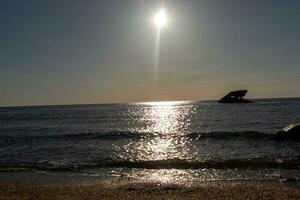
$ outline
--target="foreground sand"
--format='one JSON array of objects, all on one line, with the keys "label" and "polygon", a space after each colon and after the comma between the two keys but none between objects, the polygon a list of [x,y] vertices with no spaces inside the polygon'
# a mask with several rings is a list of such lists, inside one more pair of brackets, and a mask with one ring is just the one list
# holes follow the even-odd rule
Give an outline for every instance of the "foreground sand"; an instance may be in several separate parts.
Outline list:
[{"label": "foreground sand", "polygon": [[108,199],[149,199],[153,200],[158,199],[265,199],[300,199],[300,189],[295,187],[282,187],[267,185],[250,185],[238,184],[234,185],[230,184],[229,185],[225,184],[204,185],[191,186],[186,185],[164,184],[164,185],[153,183],[138,183],[116,184],[108,184],[80,185],[69,186],[57,185],[34,185],[22,183],[7,182],[5,183],[0,183],[0,199],[3,200],[13,199],[18,200],[41,199],[49,199],[68,200],[72,199],[76,200],[83,199],[87,200]]}]

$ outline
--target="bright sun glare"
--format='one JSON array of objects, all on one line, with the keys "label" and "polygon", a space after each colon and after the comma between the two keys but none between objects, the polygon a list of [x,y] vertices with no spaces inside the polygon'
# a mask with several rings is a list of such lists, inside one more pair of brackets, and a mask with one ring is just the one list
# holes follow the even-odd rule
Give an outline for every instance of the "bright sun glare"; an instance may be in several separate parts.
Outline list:
[{"label": "bright sun glare", "polygon": [[168,22],[168,18],[166,13],[164,9],[162,8],[155,14],[154,19],[154,23],[159,29],[165,26],[166,26],[167,22]]}]

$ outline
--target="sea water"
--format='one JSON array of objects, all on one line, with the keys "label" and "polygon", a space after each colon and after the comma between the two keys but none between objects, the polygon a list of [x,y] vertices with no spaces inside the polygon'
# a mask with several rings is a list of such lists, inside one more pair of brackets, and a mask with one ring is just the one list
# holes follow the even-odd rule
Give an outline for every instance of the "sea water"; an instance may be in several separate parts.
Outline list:
[{"label": "sea water", "polygon": [[219,104],[215,101],[197,102],[161,102],[85,105],[47,106],[25,107],[6,107],[0,108],[0,171],[10,172],[21,171],[30,171],[47,173],[68,172],[72,175],[99,177],[100,180],[108,178],[166,182],[175,181],[243,180],[275,180],[289,178],[296,180],[300,178],[300,143],[293,141],[280,141],[274,139],[274,135],[283,127],[300,119],[300,98],[291,98],[289,99],[262,99],[250,104]]}]

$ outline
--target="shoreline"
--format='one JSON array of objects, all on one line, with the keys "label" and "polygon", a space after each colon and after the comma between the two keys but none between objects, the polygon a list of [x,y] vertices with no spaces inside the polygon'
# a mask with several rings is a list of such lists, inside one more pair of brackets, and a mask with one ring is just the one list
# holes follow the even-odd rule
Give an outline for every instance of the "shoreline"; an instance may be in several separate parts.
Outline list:
[{"label": "shoreline", "polygon": [[[256,171],[254,176],[241,176],[237,174],[233,177],[211,176],[194,177],[190,176],[184,178],[175,174],[182,173],[186,176],[186,173],[170,170],[141,171],[146,174],[143,176],[138,176],[136,172],[128,171],[127,173],[123,171],[114,171],[114,169],[104,171],[91,171],[81,172],[59,171],[36,171],[38,170],[30,171],[0,171],[0,183],[6,182],[27,183],[31,185],[60,185],[64,186],[71,185],[92,185],[106,183],[113,184],[150,183],[170,184],[183,185],[197,185],[221,183],[240,183],[245,185],[247,183],[260,185],[261,184],[266,185],[266,184],[280,187],[291,186],[300,188],[300,178],[294,174],[291,176],[282,172],[279,174],[274,174],[273,177],[265,178],[268,176],[259,175]],[[210,172],[200,171],[205,174]],[[171,176],[172,173],[176,175]]]},{"label": "shoreline", "polygon": [[285,181],[271,180],[236,180],[194,181],[187,182],[181,181],[172,181],[166,182],[145,180],[123,179],[122,178],[116,179],[106,180],[101,177],[71,175],[67,173],[63,173],[52,175],[47,174],[27,172],[19,172],[3,173],[0,173],[0,199],[13,199],[17,200],[34,199],[55,199],[59,200],[80,199],[90,200],[105,199],[109,200],[114,199],[147,199],[151,200],[162,199],[300,199],[300,186],[298,181],[290,180]]},{"label": "shoreline", "polygon": [[263,182],[258,183],[254,182],[232,181],[234,182],[208,182],[189,184],[155,183],[140,182],[124,183],[113,183],[101,182],[89,185],[80,184],[68,185],[43,185],[31,184],[27,182],[14,182],[16,181],[4,182],[0,181],[0,199],[13,199],[17,200],[34,199],[62,199],[66,200],[71,199],[84,199],[88,200],[93,199],[125,199],[149,199],[153,200],[158,199],[300,199],[300,187],[289,186]]}]

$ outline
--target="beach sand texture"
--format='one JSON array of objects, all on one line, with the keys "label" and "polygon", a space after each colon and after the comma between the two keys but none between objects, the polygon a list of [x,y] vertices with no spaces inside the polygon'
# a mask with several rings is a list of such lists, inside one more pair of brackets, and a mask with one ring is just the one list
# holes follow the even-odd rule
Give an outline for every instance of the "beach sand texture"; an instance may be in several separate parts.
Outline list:
[{"label": "beach sand texture", "polygon": [[183,185],[149,183],[138,183],[116,184],[104,184],[63,186],[61,185],[35,185],[23,183],[9,182],[11,183],[0,183],[0,200],[27,200],[31,199],[44,200],[80,200],[84,199],[86,200],[121,199],[125,200],[130,199],[143,199],[147,200],[166,199],[258,199],[262,200],[271,199],[300,199],[300,192],[299,188],[291,187],[281,187],[258,184],[260,185],[230,184],[197,185]]}]

